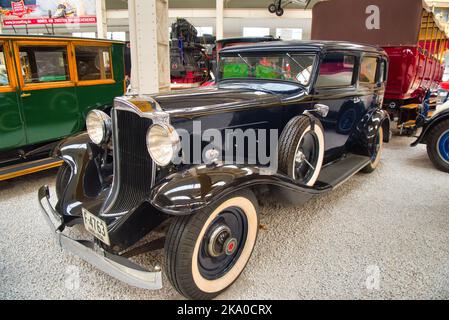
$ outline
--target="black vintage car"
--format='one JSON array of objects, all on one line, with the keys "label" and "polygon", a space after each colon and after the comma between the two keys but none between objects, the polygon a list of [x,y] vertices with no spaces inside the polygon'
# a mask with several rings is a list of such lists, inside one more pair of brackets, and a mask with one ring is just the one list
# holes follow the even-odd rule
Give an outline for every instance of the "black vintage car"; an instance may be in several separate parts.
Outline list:
[{"label": "black vintage car", "polygon": [[[75,136],[66,140],[55,149],[54,156],[65,161],[57,177],[56,189],[58,201],[54,209],[50,203],[49,187],[43,186],[39,192],[39,202],[61,246],[118,279],[140,288],[157,289],[161,287],[161,269],[158,265],[150,272],[128,259],[149,250],[165,248],[165,271],[172,285],[184,296],[195,299],[210,299],[221,293],[235,281],[244,269],[252,253],[258,233],[258,200],[270,194],[280,201],[302,202],[333,190],[359,171],[372,172],[379,164],[383,143],[389,140],[389,117],[381,108],[386,83],[388,60],[383,50],[374,47],[338,42],[277,42],[225,49],[220,53],[219,76],[216,86],[188,91],[116,98],[111,118],[101,111],[92,111],[87,118],[88,133]],[[63,233],[65,228],[82,224],[94,237],[93,241],[73,240]],[[152,233],[167,235],[161,239],[145,238]],[[152,241],[137,246],[144,238]]]}]

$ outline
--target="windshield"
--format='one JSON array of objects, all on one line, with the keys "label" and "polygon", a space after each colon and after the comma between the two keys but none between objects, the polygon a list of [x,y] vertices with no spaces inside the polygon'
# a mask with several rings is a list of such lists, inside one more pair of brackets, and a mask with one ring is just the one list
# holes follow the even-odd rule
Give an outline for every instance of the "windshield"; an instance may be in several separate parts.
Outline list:
[{"label": "windshield", "polygon": [[279,80],[290,81],[298,83],[302,85],[308,85],[311,79],[315,58],[315,54],[291,54],[287,53],[273,54],[269,54],[237,53],[237,54],[221,56],[220,60],[218,80],[229,79],[250,79]]}]

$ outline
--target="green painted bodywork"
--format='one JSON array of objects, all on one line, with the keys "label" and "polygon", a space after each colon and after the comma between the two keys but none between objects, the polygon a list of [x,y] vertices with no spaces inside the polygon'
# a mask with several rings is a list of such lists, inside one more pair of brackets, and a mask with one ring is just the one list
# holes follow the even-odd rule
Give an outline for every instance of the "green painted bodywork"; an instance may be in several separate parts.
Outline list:
[{"label": "green painted bodywork", "polygon": [[[34,90],[21,92],[21,88],[17,88],[16,92],[0,93],[0,152],[49,143],[85,130],[85,117],[90,110],[97,109],[102,109],[112,106],[114,98],[124,94],[124,43],[112,42],[112,59],[115,84],[105,84]],[[22,98],[22,93],[30,95]]]}]

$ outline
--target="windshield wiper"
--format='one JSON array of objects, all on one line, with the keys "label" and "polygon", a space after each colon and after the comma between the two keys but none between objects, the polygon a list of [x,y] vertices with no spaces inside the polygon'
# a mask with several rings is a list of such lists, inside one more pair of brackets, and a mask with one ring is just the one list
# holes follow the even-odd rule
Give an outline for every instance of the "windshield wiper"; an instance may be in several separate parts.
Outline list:
[{"label": "windshield wiper", "polygon": [[242,59],[245,63],[247,66],[251,68],[251,66],[249,62],[244,58],[243,57],[241,54],[238,54],[238,57]]}]

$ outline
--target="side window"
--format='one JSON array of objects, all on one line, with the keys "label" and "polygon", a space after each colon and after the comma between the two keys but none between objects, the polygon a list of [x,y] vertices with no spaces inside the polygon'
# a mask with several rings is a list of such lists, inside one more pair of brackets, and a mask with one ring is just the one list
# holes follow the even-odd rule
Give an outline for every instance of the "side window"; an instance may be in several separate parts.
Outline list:
[{"label": "side window", "polygon": [[79,81],[106,80],[112,79],[112,71],[110,51],[110,47],[102,46],[76,46],[75,52],[76,54],[76,61]]},{"label": "side window", "polygon": [[363,57],[361,60],[359,76],[359,82],[362,84],[375,84],[376,82],[376,77],[377,67],[378,61],[376,57]]},{"label": "side window", "polygon": [[9,79],[6,64],[6,57],[4,51],[4,46],[2,45],[0,45],[0,87],[10,86],[9,85]]},{"label": "side window", "polygon": [[355,56],[347,55],[340,53],[331,53],[326,55],[321,64],[316,86],[321,88],[330,87],[338,87],[351,86],[353,83],[354,76]]},{"label": "side window", "polygon": [[70,80],[69,66],[68,62],[67,47],[63,46],[20,46],[19,50],[21,66],[21,70],[25,84],[42,83],[67,81]]}]

